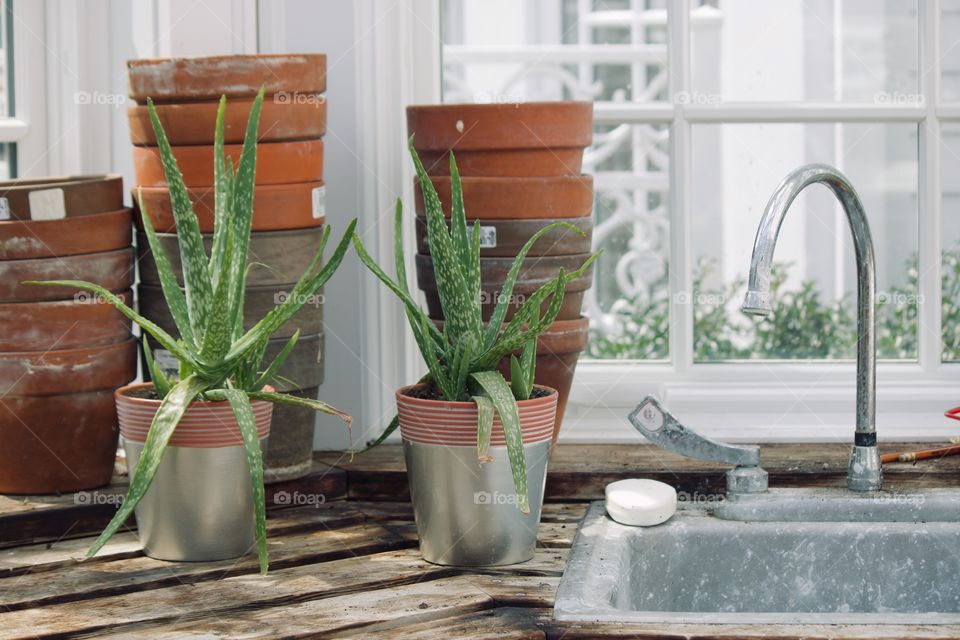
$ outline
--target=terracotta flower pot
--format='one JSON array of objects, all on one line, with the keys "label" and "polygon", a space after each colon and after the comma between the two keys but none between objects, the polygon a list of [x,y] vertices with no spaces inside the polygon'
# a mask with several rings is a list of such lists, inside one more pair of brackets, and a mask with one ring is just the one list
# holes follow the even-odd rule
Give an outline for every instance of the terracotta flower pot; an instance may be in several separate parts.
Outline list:
[{"label": "terracotta flower pot", "polygon": [[6,198],[9,212],[12,219],[19,220],[31,220],[30,194],[34,192],[58,189],[62,191],[65,212],[68,217],[115,211],[123,209],[123,198],[122,177],[116,174],[104,175],[54,177],[34,179],[21,179],[0,181],[0,197]]},{"label": "terracotta flower pot", "polygon": [[267,95],[282,92],[323,93],[326,88],[326,56],[322,54],[258,54],[184,58],[167,58],[131,60],[127,62],[130,96],[136,102],[144,104],[148,96],[156,102],[176,102],[206,100],[217,100],[222,94],[230,98],[255,96],[261,85],[265,85]]},{"label": "terracotta flower pot", "polygon": [[[590,217],[593,205],[593,178],[589,175],[583,174],[576,176],[532,177],[486,177],[466,176],[461,179],[465,209],[468,219],[546,219]],[[445,215],[449,218],[452,199],[449,176],[432,176],[431,181],[438,194]],[[414,183],[417,215],[425,217],[426,211],[419,183],[415,178]]]},{"label": "terracotta flower pot", "polygon": [[[589,253],[569,256],[553,256],[529,258],[525,259],[514,287],[506,317],[511,319],[518,308],[541,286],[557,275],[562,266],[568,273],[578,268],[589,258]],[[481,308],[483,319],[489,320],[498,301],[501,289],[514,259],[510,258],[481,258]],[[442,310],[433,269],[432,258],[428,255],[417,254],[416,259],[418,285],[425,294],[429,316],[434,319],[443,319]],[[581,276],[568,283],[557,320],[579,319],[583,295],[592,283],[592,267]],[[549,304],[549,298],[543,309]]]},{"label": "terracotta flower pot", "polygon": [[[131,323],[118,311],[108,304],[91,295],[68,300],[36,302],[0,303],[0,324],[4,329],[0,334],[0,352],[15,351],[42,351],[55,345],[58,350],[111,344],[127,340],[131,335]],[[132,304],[133,296],[131,290],[127,289],[117,293],[127,305]]]},{"label": "terracotta flower pot", "polygon": [[13,396],[53,396],[107,389],[116,389],[136,377],[136,340],[131,337],[122,342],[106,345],[59,350],[25,351],[0,353],[0,397]]},{"label": "terracotta flower pot", "polygon": [[[553,222],[563,222],[571,224],[584,233],[583,237],[565,228],[557,228],[545,234],[532,247],[527,256],[551,256],[589,253],[591,249],[593,222],[589,217],[562,219],[477,219],[468,220],[468,225],[471,230],[474,220],[481,225],[481,257],[515,257],[526,243],[537,231]],[[416,231],[418,251],[423,254],[429,254],[426,219],[419,216],[416,220]]]},{"label": "terracotta flower pot", "polygon": [[40,396],[26,396],[6,395],[0,403],[0,482],[0,493],[19,494],[64,493],[90,489],[105,485],[111,481],[117,447],[118,430],[113,388],[85,392]]},{"label": "terracotta flower pot", "polygon": [[131,247],[114,251],[50,258],[0,261],[0,302],[21,302],[71,299],[78,295],[87,296],[86,292],[68,287],[28,285],[22,283],[27,280],[73,279],[97,283],[111,291],[118,291],[131,287],[134,279],[134,249]]},{"label": "terracotta flower pot", "polygon": [[519,104],[456,104],[407,106],[408,133],[414,136],[414,145],[430,175],[449,175],[449,150],[455,151],[459,172],[465,176],[544,176],[579,175],[582,163],[582,150],[592,142],[592,102],[535,102]]},{"label": "terracotta flower pot", "polygon": [[132,239],[131,228],[132,217],[130,209],[120,209],[115,211],[99,213],[69,215],[65,218],[53,220],[22,220],[0,221],[0,260],[16,260],[70,256],[79,254],[98,253],[130,247]]},{"label": "terracotta flower pot", "polygon": [[[324,196],[325,187],[322,181],[298,184],[262,185],[254,188],[254,211],[252,227],[253,231],[266,231],[315,227],[323,224],[325,219]],[[176,229],[168,189],[164,187],[134,189],[134,202],[137,206],[141,197],[156,232],[175,233]],[[210,188],[187,189],[202,233],[212,233],[214,218],[214,190]],[[138,229],[142,229],[142,220],[139,205],[134,217]]]},{"label": "terracotta flower pot", "polygon": [[[323,234],[322,226],[305,229],[265,232],[252,232],[250,240],[248,264],[253,264],[248,273],[247,286],[270,286],[296,282],[309,266],[319,247]],[[145,284],[157,285],[161,284],[145,233],[137,233],[137,244],[139,259],[140,281]],[[176,234],[162,232],[158,237],[181,285],[183,284],[178,243]],[[203,240],[208,256],[212,246],[212,234],[205,234]]]},{"label": "terracotta flower pot", "polygon": [[518,402],[528,480],[530,513],[523,515],[516,505],[514,486],[503,430],[498,415],[494,420],[489,453],[493,461],[481,464],[477,457],[477,408],[474,402],[452,402],[411,397],[423,384],[399,389],[396,395],[408,477],[422,554],[427,561],[441,564],[471,566],[511,564],[528,560],[534,555],[551,439],[556,419],[557,394],[555,390],[543,388],[549,395]]},{"label": "terracotta flower pot", "polygon": [[[195,401],[190,406],[173,433],[150,488],[135,510],[140,540],[146,555],[159,559],[181,561],[209,561],[237,557],[248,553],[254,548],[253,505],[251,485],[243,439],[228,402]],[[134,396],[153,385],[137,384],[117,389],[115,396],[120,428],[131,476],[135,472],[151,423],[160,405],[160,400]],[[269,434],[273,404],[255,400],[251,404],[262,449]]]},{"label": "terracotta flower pot", "polygon": [[[299,95],[284,100],[282,95],[268,98],[262,103],[257,142],[272,142],[323,137],[326,127],[326,103],[323,95]],[[219,101],[163,104],[156,105],[157,114],[171,145],[213,145]],[[224,120],[224,141],[228,144],[242,144],[246,130],[247,120],[253,102],[252,98],[228,100]],[[134,145],[155,146],[157,143],[146,105],[138,105],[127,108],[131,140]]]},{"label": "terracotta flower pot", "polygon": [[[322,181],[323,174],[323,142],[319,140],[295,141],[257,144],[257,159],[255,185],[271,185]],[[213,164],[214,158],[212,145],[186,145],[171,147],[185,184],[190,187],[213,187]],[[133,147],[133,156],[135,177],[138,185],[146,187],[168,186],[158,148],[154,147]],[[225,145],[225,156],[231,159],[236,168],[243,145]]]},{"label": "terracotta flower pot", "polygon": [[[293,286],[288,284],[268,287],[247,287],[244,299],[244,329],[248,330],[288,296]],[[273,334],[274,338],[291,337],[299,328],[301,335],[316,334],[323,330],[323,306],[324,300],[322,292],[314,298],[308,301],[296,315]],[[164,299],[161,287],[152,285],[140,284],[138,288],[139,296],[139,310],[142,315],[156,323],[162,328],[175,336],[179,335]]]}]

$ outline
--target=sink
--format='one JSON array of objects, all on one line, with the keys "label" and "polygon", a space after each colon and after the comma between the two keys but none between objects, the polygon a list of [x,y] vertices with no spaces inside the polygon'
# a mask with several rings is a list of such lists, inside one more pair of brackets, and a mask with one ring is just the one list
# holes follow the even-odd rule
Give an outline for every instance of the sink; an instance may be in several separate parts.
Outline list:
[{"label": "sink", "polygon": [[789,624],[960,624],[960,492],[951,490],[906,494],[882,492],[859,494],[843,491],[786,489],[714,502],[682,503],[676,514],[664,524],[646,528],[622,526],[607,517],[603,502],[592,503],[580,529],[557,594],[555,613],[557,620],[603,622]]}]

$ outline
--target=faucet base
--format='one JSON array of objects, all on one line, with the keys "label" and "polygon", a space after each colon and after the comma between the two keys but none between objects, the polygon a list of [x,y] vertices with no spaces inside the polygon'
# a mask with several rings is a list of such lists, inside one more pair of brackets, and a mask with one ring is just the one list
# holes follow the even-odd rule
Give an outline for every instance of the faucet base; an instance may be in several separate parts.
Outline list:
[{"label": "faucet base", "polygon": [[750,493],[762,493],[768,491],[768,472],[760,467],[749,467],[739,466],[726,472],[727,495],[736,495]]},{"label": "faucet base", "polygon": [[853,491],[880,491],[882,484],[882,470],[878,448],[874,446],[853,446],[848,467],[847,488]]}]

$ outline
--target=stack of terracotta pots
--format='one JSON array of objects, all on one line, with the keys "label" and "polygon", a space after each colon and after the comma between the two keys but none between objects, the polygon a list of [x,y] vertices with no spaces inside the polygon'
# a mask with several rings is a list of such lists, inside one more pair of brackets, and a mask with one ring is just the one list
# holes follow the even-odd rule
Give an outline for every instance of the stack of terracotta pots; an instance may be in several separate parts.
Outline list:
[{"label": "stack of terracotta pots", "polygon": [[26,280],[77,279],[99,283],[131,304],[134,269],[130,210],[124,208],[121,176],[90,176],[0,182],[0,337],[0,493],[61,493],[107,485],[113,473],[118,431],[113,391],[136,377],[136,346],[129,321],[100,297],[72,288],[25,285]]},{"label": "stack of terracotta pots", "polygon": [[[327,60],[323,54],[303,55],[262,55],[172,59],[135,60],[128,63],[130,94],[137,105],[128,109],[137,184],[133,191],[139,210],[147,212],[175,268],[179,270],[179,249],[167,185],[145,101],[152,98],[181,171],[209,250],[214,226],[213,143],[219,96],[228,96],[224,130],[226,155],[237,164],[253,98],[262,84],[267,88],[259,125],[253,218],[245,308],[247,328],[285,299],[318,250],[324,221],[323,143],[326,121],[325,85]],[[301,337],[273,384],[277,389],[315,398],[323,378],[322,294],[306,303],[301,312],[273,336],[266,357],[271,360],[298,328]],[[266,481],[289,480],[307,474],[311,468],[315,414],[309,410],[277,405],[266,456]],[[176,332],[164,302],[155,266],[142,230],[137,240],[141,269],[139,295],[141,313],[170,331]],[[176,365],[164,351],[156,354],[161,365],[175,370]],[[136,223],[143,229],[139,211]]]},{"label": "stack of terracotta pots", "polygon": [[[593,191],[591,177],[581,173],[583,151],[592,141],[592,102],[556,102],[515,104],[463,104],[412,106],[407,109],[408,130],[448,216],[450,203],[449,152],[454,151],[462,182],[467,220],[480,222],[481,234],[482,311],[488,320],[499,298],[501,288],[515,256],[536,231],[553,222],[564,221],[584,232],[583,237],[566,229],[555,229],[540,239],[526,257],[511,297],[508,318],[533,292],[564,268],[568,272],[575,270],[590,256],[591,244]],[[589,271],[568,284],[560,315],[538,342],[536,382],[558,389],[560,394],[554,444],[560,428],[578,356],[587,344],[588,322],[580,313],[583,296],[593,280]],[[416,258],[418,283],[426,296],[429,315],[437,321],[443,318],[426,235],[425,212],[422,194],[416,184],[418,254]],[[508,362],[502,362],[501,369],[508,375]]]}]

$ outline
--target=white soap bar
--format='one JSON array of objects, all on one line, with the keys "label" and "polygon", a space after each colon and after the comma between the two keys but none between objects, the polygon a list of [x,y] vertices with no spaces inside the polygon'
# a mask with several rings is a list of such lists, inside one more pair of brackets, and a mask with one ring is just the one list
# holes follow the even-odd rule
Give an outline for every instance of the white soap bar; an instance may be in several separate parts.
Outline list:
[{"label": "white soap bar", "polygon": [[625,479],[608,484],[605,491],[607,512],[612,519],[622,524],[630,526],[651,526],[663,523],[675,513],[677,506],[677,494],[675,489],[669,485],[658,481],[647,479]]}]

